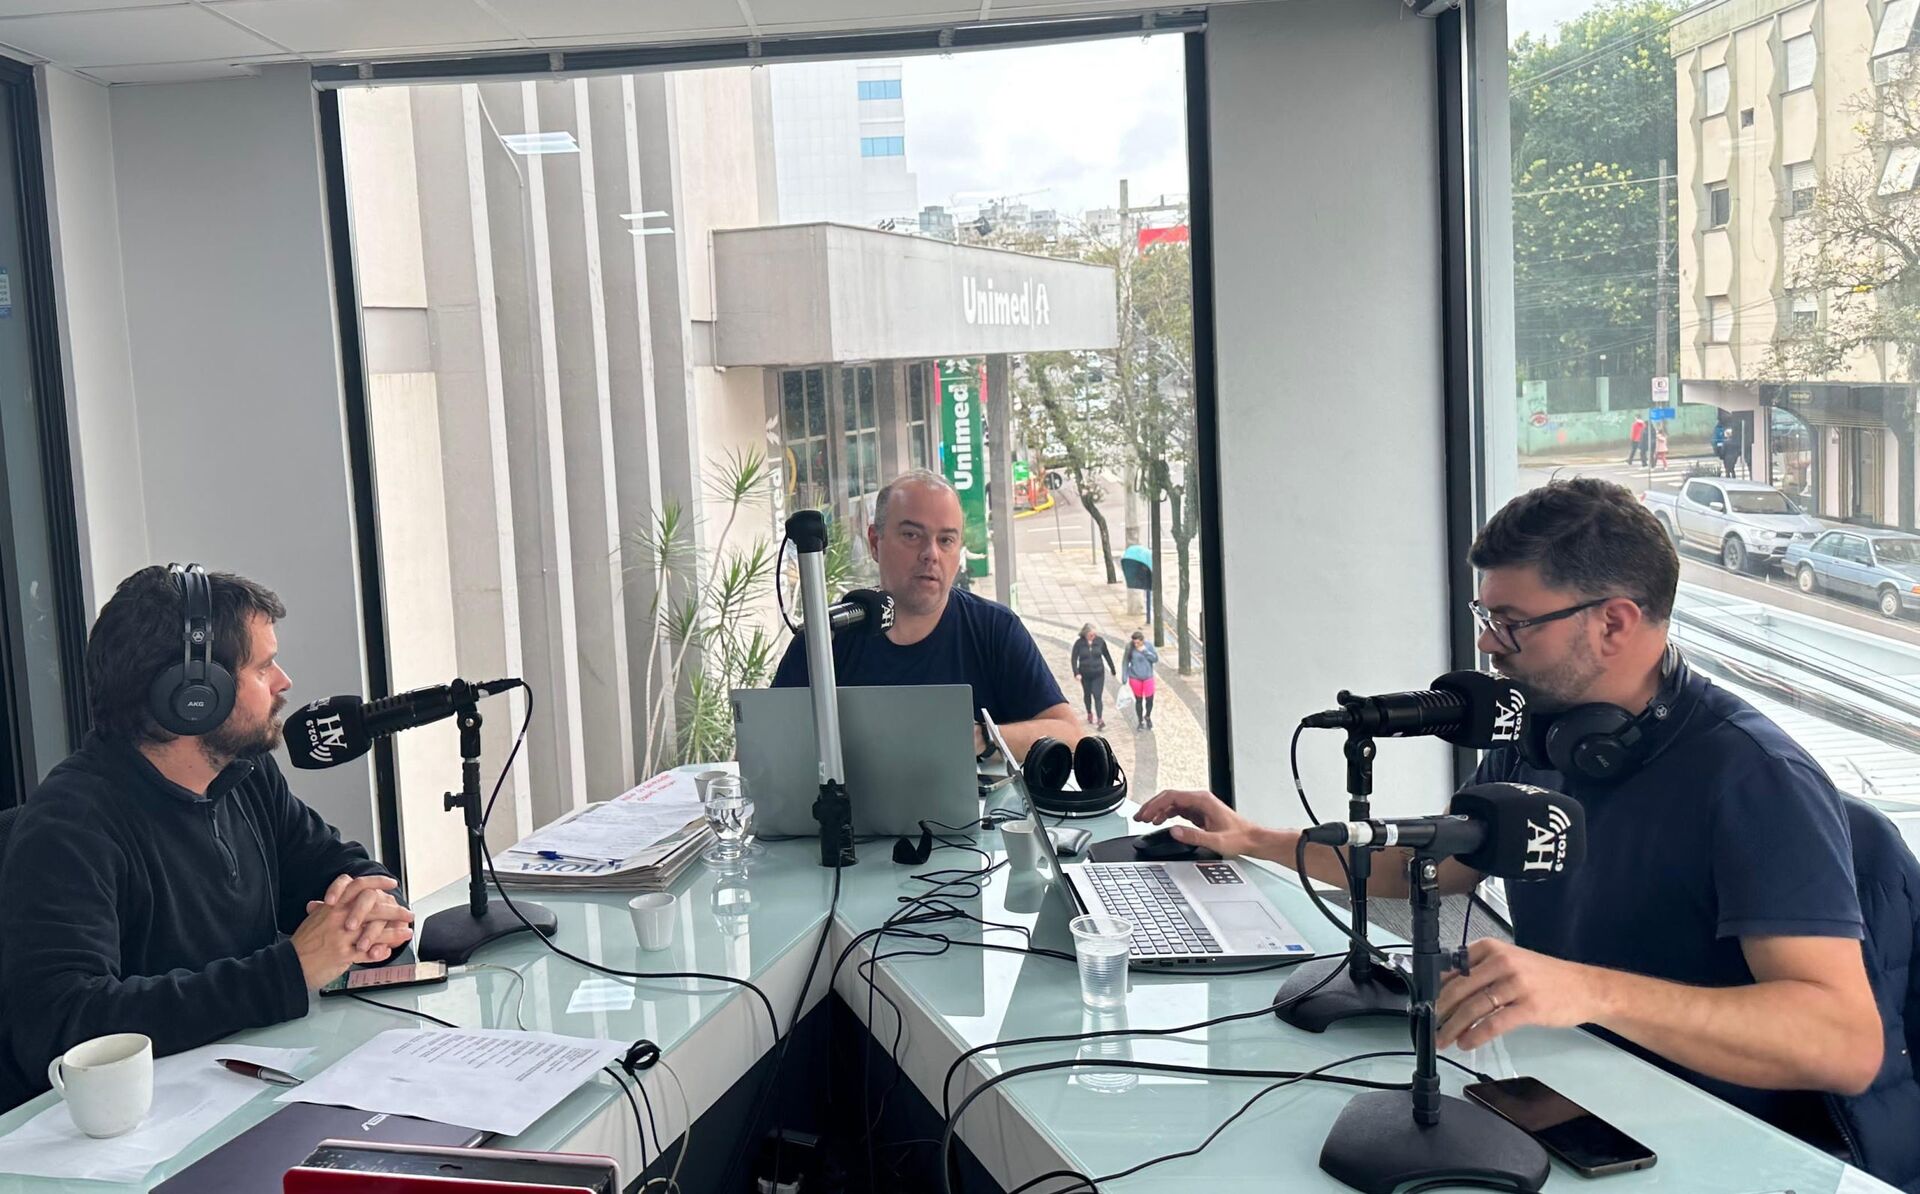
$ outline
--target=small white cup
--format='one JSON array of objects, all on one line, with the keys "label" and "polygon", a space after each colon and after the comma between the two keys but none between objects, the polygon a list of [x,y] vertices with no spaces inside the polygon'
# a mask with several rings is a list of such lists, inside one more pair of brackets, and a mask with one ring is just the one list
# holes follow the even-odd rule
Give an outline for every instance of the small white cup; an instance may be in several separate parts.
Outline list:
[{"label": "small white cup", "polygon": [[628,904],[641,949],[650,952],[658,952],[669,948],[673,942],[676,919],[677,898],[674,894],[665,892],[650,892],[633,897]]},{"label": "small white cup", "polygon": [[1052,850],[1052,845],[1044,830],[1032,818],[1002,821],[1000,829],[1003,847],[1008,856],[1012,874],[1041,872],[1041,850]]},{"label": "small white cup", "polygon": [[153,1052],[151,1038],[135,1032],[100,1036],[72,1048],[49,1063],[48,1080],[65,1101],[75,1125],[89,1137],[106,1138],[122,1135],[138,1126],[150,1111],[153,1091]]}]

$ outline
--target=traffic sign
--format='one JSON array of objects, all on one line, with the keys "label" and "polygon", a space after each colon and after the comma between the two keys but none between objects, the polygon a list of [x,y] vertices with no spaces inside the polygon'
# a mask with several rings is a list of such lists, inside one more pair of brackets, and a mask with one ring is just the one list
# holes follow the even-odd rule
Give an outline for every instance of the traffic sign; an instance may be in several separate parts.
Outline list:
[{"label": "traffic sign", "polygon": [[1651,421],[1670,421],[1674,419],[1676,413],[1674,408],[1670,406],[1653,408],[1649,413]]},{"label": "traffic sign", "polygon": [[1017,482],[1024,482],[1030,479],[1030,469],[1028,463],[1023,460],[1014,460],[1012,464],[1012,479]]},{"label": "traffic sign", "polygon": [[1654,405],[1664,405],[1670,403],[1670,378],[1663,376],[1651,378],[1651,400]]}]

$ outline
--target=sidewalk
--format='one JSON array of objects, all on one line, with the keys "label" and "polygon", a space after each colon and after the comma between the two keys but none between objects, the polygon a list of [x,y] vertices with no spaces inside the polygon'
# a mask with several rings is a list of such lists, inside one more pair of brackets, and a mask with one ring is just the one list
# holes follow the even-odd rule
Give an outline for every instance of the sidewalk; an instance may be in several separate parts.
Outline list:
[{"label": "sidewalk", "polygon": [[[1106,585],[1104,570],[1087,547],[1022,551],[1016,558],[1017,608],[1071,705],[1082,713],[1080,680],[1069,671],[1070,646],[1084,623],[1092,621],[1109,642],[1117,669],[1133,629],[1149,630],[1138,615],[1128,615],[1124,585]],[[1209,781],[1204,672],[1197,651],[1193,672],[1180,676],[1171,618],[1166,619],[1167,638],[1156,673],[1157,692],[1152,731],[1135,729],[1132,697],[1123,680],[1109,676],[1105,694],[1107,727],[1105,734],[1129,774],[1131,798],[1140,803],[1163,788],[1206,788]],[[990,593],[991,580],[981,590]]]}]

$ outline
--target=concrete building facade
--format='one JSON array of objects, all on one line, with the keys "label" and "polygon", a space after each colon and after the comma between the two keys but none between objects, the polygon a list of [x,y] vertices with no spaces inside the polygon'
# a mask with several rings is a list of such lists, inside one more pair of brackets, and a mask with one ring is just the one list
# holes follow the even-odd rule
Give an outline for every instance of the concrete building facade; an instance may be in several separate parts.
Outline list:
[{"label": "concrete building facade", "polygon": [[[1823,187],[1864,170],[1877,179],[1886,169],[1870,115],[1875,89],[1905,76],[1916,7],[1910,0],[1872,0],[1867,5],[1825,0],[1734,0],[1698,6],[1675,22],[1671,32],[1678,118],[1676,263],[1681,401],[1717,405],[1743,436],[1754,477],[1777,485],[1821,516],[1870,524],[1913,527],[1915,518],[1912,419],[1914,388],[1894,345],[1859,350],[1820,376],[1793,376],[1779,364],[1776,343],[1809,330],[1827,316],[1834,298],[1795,284],[1812,241],[1809,222]],[[1913,183],[1881,183],[1878,199],[1898,203]]]},{"label": "concrete building facade", "polygon": [[777,181],[778,221],[793,223],[828,221],[872,226],[887,221],[902,229],[918,225],[919,202],[916,176],[908,169],[908,135],[902,64],[897,61],[866,60],[783,64],[766,67],[770,85],[771,141]]}]

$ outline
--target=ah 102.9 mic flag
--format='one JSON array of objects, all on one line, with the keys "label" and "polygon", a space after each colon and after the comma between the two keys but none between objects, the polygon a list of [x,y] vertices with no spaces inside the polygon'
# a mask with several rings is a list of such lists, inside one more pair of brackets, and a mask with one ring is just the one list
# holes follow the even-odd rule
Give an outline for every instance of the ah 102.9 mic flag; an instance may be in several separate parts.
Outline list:
[{"label": "ah 102.9 mic flag", "polygon": [[1486,837],[1478,849],[1460,855],[1461,862],[1487,875],[1515,881],[1536,881],[1558,877],[1579,866],[1585,856],[1584,808],[1567,794],[1523,784],[1489,783],[1463,789],[1453,797],[1448,813],[1465,816],[1486,827]]}]

